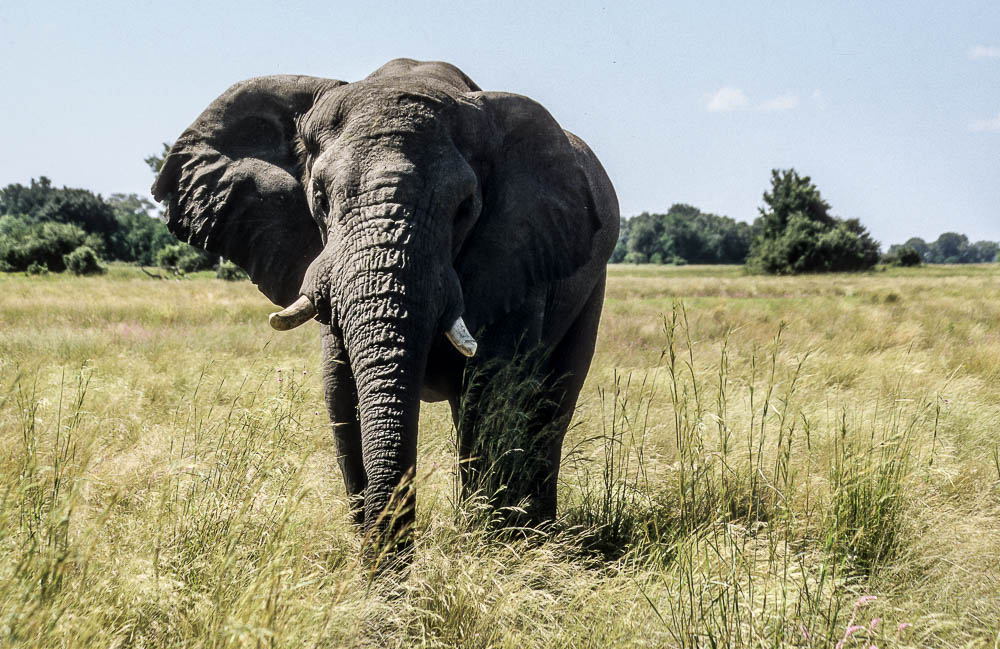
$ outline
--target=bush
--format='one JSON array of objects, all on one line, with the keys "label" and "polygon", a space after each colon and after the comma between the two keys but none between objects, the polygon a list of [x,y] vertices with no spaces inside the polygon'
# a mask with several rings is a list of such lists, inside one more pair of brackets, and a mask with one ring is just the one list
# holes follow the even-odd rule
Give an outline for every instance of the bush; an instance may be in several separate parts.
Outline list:
[{"label": "bush", "polygon": [[159,251],[156,256],[156,261],[158,266],[176,273],[187,273],[211,268],[211,257],[206,253],[185,243],[179,243],[167,246]]},{"label": "bush", "polygon": [[90,275],[101,274],[105,272],[105,268],[101,265],[97,253],[91,248],[87,246],[80,246],[70,253],[64,256],[63,260],[66,268],[72,273],[76,275]]},{"label": "bush", "polygon": [[37,262],[32,262],[27,268],[25,272],[28,276],[47,275],[49,272],[47,266],[44,264],[40,264]]},{"label": "bush", "polygon": [[794,169],[784,171],[772,170],[772,192],[764,192],[764,200],[769,209],[761,208],[761,216],[754,225],[757,235],[753,241],[747,261],[749,271],[776,274],[794,274],[808,272],[858,271],[871,269],[880,259],[879,246],[857,219],[842,219],[829,215],[829,207],[808,176],[800,177]]},{"label": "bush", "polygon": [[47,222],[41,223],[31,223],[20,217],[8,215],[0,217],[0,268],[9,271],[26,271],[31,264],[45,265],[50,271],[59,272],[65,270],[64,256],[85,244],[87,234],[80,228],[71,224]]},{"label": "bush", "polygon": [[244,270],[234,263],[226,260],[220,262],[216,270],[216,278],[228,281],[240,281],[249,279],[247,274]]},{"label": "bush", "polygon": [[[49,178],[41,177],[38,181],[32,180],[30,186],[13,184],[0,188],[0,215],[16,215],[17,220],[26,225],[49,223],[76,226],[86,234],[88,240],[76,243],[55,256],[60,258],[80,245],[88,245],[102,258],[134,262],[145,265],[155,263],[156,253],[164,247],[177,243],[177,239],[169,232],[164,221],[156,216],[156,207],[148,200],[136,194],[113,194],[108,200],[87,190],[53,186]],[[50,263],[48,268],[56,270]],[[4,228],[0,225],[0,235]]]},{"label": "bush", "polygon": [[920,254],[914,248],[905,245],[901,246],[893,246],[887,255],[883,258],[883,262],[888,266],[907,267],[913,267],[921,265],[922,261]]}]

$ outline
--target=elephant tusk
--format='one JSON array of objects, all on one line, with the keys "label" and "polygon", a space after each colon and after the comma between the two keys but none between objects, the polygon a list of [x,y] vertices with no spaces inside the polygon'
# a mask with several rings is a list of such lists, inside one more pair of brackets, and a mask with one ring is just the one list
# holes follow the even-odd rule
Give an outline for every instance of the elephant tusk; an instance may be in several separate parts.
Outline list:
[{"label": "elephant tusk", "polygon": [[318,313],[315,307],[307,296],[300,296],[293,304],[279,312],[271,313],[268,319],[269,323],[273,329],[281,331],[289,330],[299,326],[311,319]]},{"label": "elephant tusk", "polygon": [[475,355],[478,346],[476,341],[469,331],[462,317],[460,315],[445,334],[450,343],[462,354],[467,357],[471,357]]}]

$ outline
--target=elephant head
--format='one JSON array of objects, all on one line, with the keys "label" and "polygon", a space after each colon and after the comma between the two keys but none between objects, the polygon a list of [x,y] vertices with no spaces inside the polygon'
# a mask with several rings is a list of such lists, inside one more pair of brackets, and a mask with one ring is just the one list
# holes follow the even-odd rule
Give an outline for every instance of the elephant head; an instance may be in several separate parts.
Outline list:
[{"label": "elephant head", "polygon": [[340,331],[356,383],[365,473],[364,522],[371,527],[386,508],[404,475],[415,466],[415,444],[421,382],[431,348],[444,335],[466,357],[476,352],[476,341],[468,331],[484,332],[528,294],[532,286],[566,277],[589,259],[593,236],[599,226],[587,180],[568,136],[539,104],[515,94],[483,92],[456,67],[397,59],[356,84],[302,76],[264,76],[236,84],[215,100],[175,142],[153,187],[154,197],[167,203],[168,226],[179,238],[239,263],[268,298],[287,309],[271,317],[276,329],[290,328],[314,317]]}]

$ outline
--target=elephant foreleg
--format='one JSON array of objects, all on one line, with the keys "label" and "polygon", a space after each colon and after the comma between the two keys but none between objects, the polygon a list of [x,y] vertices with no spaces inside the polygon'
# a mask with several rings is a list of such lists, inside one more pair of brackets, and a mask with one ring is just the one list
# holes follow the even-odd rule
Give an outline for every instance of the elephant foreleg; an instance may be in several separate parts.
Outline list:
[{"label": "elephant foreleg", "polygon": [[354,521],[360,525],[364,519],[364,493],[367,486],[367,476],[363,465],[357,389],[340,333],[333,327],[324,325],[322,337],[322,356],[325,397],[338,457],[338,463],[341,469]]}]

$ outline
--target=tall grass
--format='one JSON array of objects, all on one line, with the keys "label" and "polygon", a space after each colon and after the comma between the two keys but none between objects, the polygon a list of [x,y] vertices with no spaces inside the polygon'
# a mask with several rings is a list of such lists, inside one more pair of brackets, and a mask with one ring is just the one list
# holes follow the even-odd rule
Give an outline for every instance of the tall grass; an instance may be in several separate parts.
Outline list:
[{"label": "tall grass", "polygon": [[[375,577],[350,517],[316,375],[315,332],[268,333],[267,305],[250,286],[197,278],[179,283],[147,281],[118,267],[99,279],[0,277],[0,645],[24,647],[319,647],[707,647],[994,647],[1000,630],[1000,463],[995,433],[1000,411],[994,388],[1000,354],[1000,306],[985,298],[1000,288],[1000,274],[986,268],[781,279],[746,277],[721,269],[613,269],[595,362],[564,447],[558,524],[529,535],[496,535],[489,524],[500,494],[524,463],[489,462],[478,498],[457,495],[455,446],[449,410],[433,403],[422,409],[414,545],[408,570]],[[493,423],[515,435],[535,400],[520,397]],[[503,461],[526,446],[498,437],[489,452]]]},{"label": "tall grass", "polygon": [[[782,322],[767,348],[752,347],[742,376],[734,376],[728,334],[722,338],[715,366],[699,366],[695,359],[695,344],[685,306],[676,303],[663,324],[662,364],[636,383],[614,374],[614,395],[601,394],[601,404],[611,400],[614,409],[602,408],[602,472],[595,476],[583,462],[579,493],[566,521],[584,528],[583,543],[610,559],[625,558],[643,568],[649,589],[665,588],[671,594],[658,603],[643,590],[647,603],[677,647],[823,645],[838,635],[845,602],[889,561],[904,550],[908,487],[912,487],[916,437],[929,426],[928,442],[936,437],[939,412],[927,398],[915,403],[901,395],[902,380],[871,413],[855,413],[843,406],[831,435],[817,429],[804,412],[796,391],[808,370],[808,353],[782,361]],[[673,444],[664,457],[650,458],[646,448],[660,376],[666,389]],[[745,410],[732,402],[735,382],[748,406],[743,421],[731,415]],[[821,449],[815,438],[832,440],[832,448]]]}]

